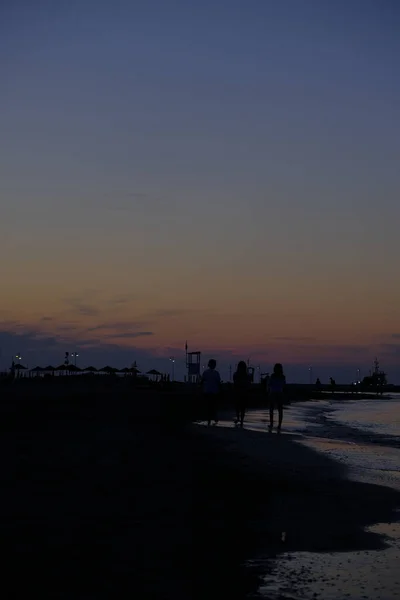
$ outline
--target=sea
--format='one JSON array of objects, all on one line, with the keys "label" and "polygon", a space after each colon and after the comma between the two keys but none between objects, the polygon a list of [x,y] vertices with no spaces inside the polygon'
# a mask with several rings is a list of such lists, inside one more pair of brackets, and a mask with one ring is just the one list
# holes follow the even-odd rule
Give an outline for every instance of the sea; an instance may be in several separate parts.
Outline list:
[{"label": "sea", "polygon": [[[299,442],[327,455],[346,466],[347,475],[350,479],[389,487],[400,491],[400,394],[380,398],[339,400],[327,396],[326,400],[318,400],[292,404],[285,410],[282,436],[286,433],[296,433],[299,437]],[[273,565],[268,564],[268,576],[260,590],[260,597],[271,600],[314,600],[319,597],[328,600],[394,600],[400,596],[400,509],[399,505],[399,520],[389,523],[377,523],[368,529],[383,535],[387,541],[384,549],[355,552],[327,553],[300,552],[280,555]],[[246,428],[265,431],[268,423],[268,410],[253,410],[247,416]],[[293,585],[296,579],[304,581],[304,573],[309,573],[309,584]]]},{"label": "sea", "polygon": [[[386,485],[400,490],[400,394],[387,397],[355,400],[336,400],[329,397],[325,400],[311,400],[306,402],[294,403],[284,411],[283,433],[294,433],[301,436],[300,442],[345,464],[348,468],[349,476],[353,479]],[[246,428],[259,431],[266,429],[269,419],[267,410],[253,410],[246,417]]]}]

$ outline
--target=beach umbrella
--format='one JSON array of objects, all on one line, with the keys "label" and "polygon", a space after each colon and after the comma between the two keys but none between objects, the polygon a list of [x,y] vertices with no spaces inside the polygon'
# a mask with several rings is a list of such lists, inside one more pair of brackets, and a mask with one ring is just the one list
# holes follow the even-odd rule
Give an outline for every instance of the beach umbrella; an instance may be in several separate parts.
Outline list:
[{"label": "beach umbrella", "polygon": [[35,374],[39,375],[39,373],[44,371],[45,370],[41,367],[39,366],[35,366],[37,367],[30,369],[30,373],[37,373]]},{"label": "beach umbrella", "polygon": [[91,366],[88,367],[81,370],[84,370],[82,371],[89,372],[93,372],[91,373],[97,372],[97,369],[95,367]]},{"label": "beach umbrella", "polygon": [[107,365],[103,368],[100,369],[101,372],[106,372],[104,373],[112,374],[118,372],[118,369],[115,368]]},{"label": "beach umbrella", "polygon": [[43,370],[46,374],[47,371],[47,373],[51,372],[54,377],[55,372],[56,368],[51,365],[46,366],[48,367],[43,368]]},{"label": "beach umbrella", "polygon": [[69,365],[63,364],[58,366],[53,370],[58,371],[68,371],[68,369]]},{"label": "beach umbrella", "polygon": [[74,373],[81,372],[81,369],[75,365],[71,364],[67,366],[67,370]]},{"label": "beach umbrella", "polygon": [[152,377],[152,381],[154,382],[158,382],[158,380],[161,376],[162,375],[159,371],[155,369],[152,369],[146,373],[146,375],[150,375]]},{"label": "beach umbrella", "polygon": [[131,369],[127,367],[123,368],[118,371],[121,373],[130,373],[131,371]]},{"label": "beach umbrella", "polygon": [[25,370],[28,368],[24,366],[23,365],[19,363],[14,366],[15,370]]},{"label": "beach umbrella", "polygon": [[132,368],[129,368],[129,372],[132,373],[137,374],[141,372],[138,368],[134,367],[130,367]]}]

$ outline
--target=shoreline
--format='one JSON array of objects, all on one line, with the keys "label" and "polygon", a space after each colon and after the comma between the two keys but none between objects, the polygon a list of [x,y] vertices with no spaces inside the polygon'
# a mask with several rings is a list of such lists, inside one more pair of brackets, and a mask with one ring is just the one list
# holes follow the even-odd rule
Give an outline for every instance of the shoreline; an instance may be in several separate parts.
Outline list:
[{"label": "shoreline", "polygon": [[346,467],[297,443],[298,436],[217,427],[207,428],[188,423],[188,412],[181,414],[181,398],[166,406],[163,397],[155,395],[150,403],[145,393],[135,403],[130,395],[114,395],[110,389],[104,396],[68,396],[68,389],[62,398],[44,397],[38,404],[29,397],[0,404],[1,517],[2,549],[7,558],[3,568],[16,596],[26,581],[44,597],[80,600],[137,596],[168,599],[218,597],[233,600],[255,597],[275,558],[285,552],[323,552],[385,548],[385,536],[363,529],[379,521],[395,520],[395,508],[400,505],[400,494],[379,486],[346,481]]},{"label": "shoreline", "polygon": [[[303,553],[314,555],[355,555],[383,550],[388,547],[385,531],[371,527],[377,523],[394,523],[399,520],[400,492],[386,487],[369,483],[353,481],[347,478],[347,468],[328,457],[298,443],[299,436],[287,434],[279,435],[245,430],[198,427],[192,434],[200,437],[213,453],[219,470],[231,470],[235,473],[237,492],[247,497],[243,509],[246,515],[247,540],[247,557],[249,578],[253,583],[258,578],[259,582],[268,580],[275,567],[277,558],[286,556],[285,561]],[[290,575],[289,568],[286,574],[292,586],[309,585],[300,572]],[[247,597],[257,597],[256,589],[249,587]],[[314,589],[318,590],[318,577],[312,575]],[[281,540],[284,531],[286,541]],[[334,576],[340,577],[340,569]]]}]

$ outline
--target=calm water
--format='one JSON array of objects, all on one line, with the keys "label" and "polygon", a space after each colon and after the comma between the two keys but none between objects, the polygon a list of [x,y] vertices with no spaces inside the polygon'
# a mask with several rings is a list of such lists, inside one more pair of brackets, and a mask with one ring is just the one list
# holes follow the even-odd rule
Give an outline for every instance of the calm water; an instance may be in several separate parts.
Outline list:
[{"label": "calm water", "polygon": [[400,441],[400,395],[397,395],[391,399],[350,401],[344,402],[339,405],[334,405],[330,418],[338,422],[352,427],[358,430],[375,435],[387,437],[387,441]]},{"label": "calm water", "polygon": [[[400,395],[392,399],[349,400],[341,401],[330,400],[295,403],[286,409],[284,416],[284,431],[302,435],[302,443],[324,453],[348,466],[350,478],[382,484],[400,489]],[[259,431],[266,430],[269,418],[267,409],[249,412],[246,421],[246,428]],[[227,427],[233,427],[232,421],[223,421],[221,424]]]}]

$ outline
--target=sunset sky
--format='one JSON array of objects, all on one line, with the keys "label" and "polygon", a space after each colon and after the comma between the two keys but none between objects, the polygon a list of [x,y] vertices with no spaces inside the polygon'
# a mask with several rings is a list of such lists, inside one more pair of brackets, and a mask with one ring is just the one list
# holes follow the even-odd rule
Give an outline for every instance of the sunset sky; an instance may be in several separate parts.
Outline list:
[{"label": "sunset sky", "polygon": [[391,381],[400,383],[400,34],[400,5],[394,0],[204,0],[200,2],[153,0],[71,0],[67,2],[10,0],[0,6],[0,254],[0,367],[8,367],[11,355],[20,351],[28,365],[62,362],[65,350],[79,351],[81,364],[126,366],[136,359],[143,368],[169,369],[168,356],[177,356],[177,375],[183,375],[184,345],[218,359],[225,378],[228,365],[244,357],[267,372],[277,360],[285,363],[289,378],[307,381],[310,363],[316,376],[335,375],[338,381],[352,379],[358,367],[366,374],[377,354]]}]

